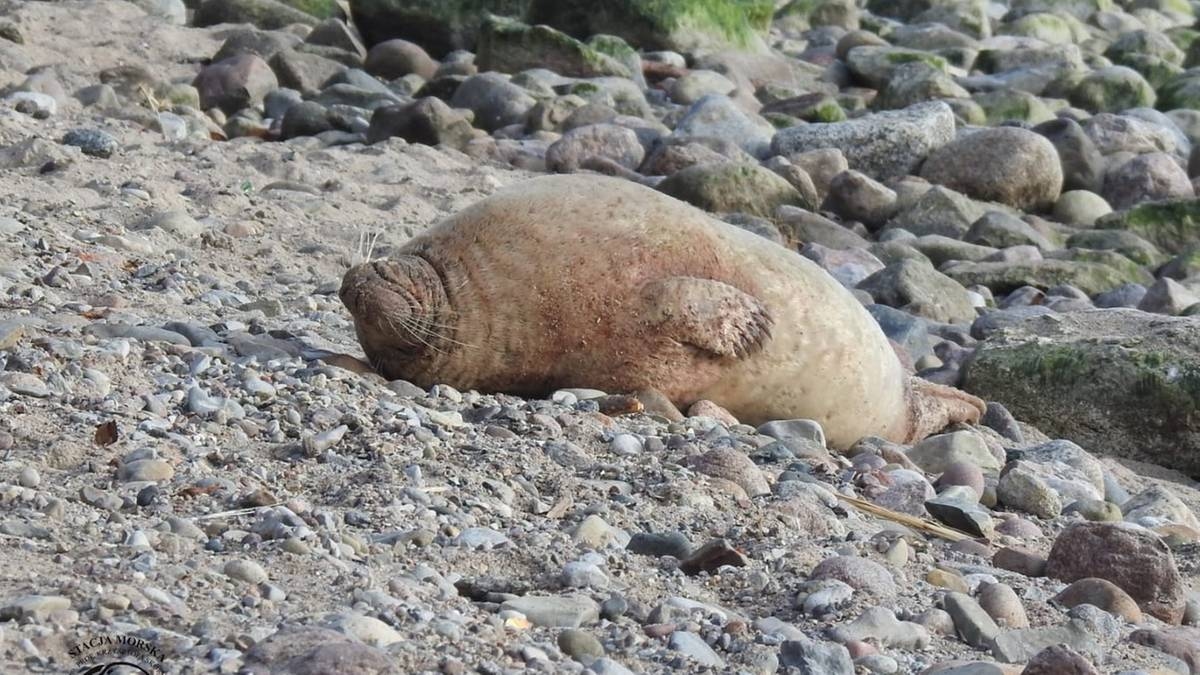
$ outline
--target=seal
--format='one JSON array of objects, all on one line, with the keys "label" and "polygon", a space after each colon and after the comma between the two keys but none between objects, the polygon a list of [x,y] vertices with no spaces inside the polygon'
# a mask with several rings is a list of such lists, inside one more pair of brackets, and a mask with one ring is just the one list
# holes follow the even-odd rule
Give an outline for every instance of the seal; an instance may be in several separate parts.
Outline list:
[{"label": "seal", "polygon": [[807,417],[820,423],[831,446],[844,448],[870,435],[910,444],[955,422],[977,422],[985,409],[982,401],[961,391],[909,376],[877,323],[852,294],[815,263],[765,238],[719,221],[699,209],[641,185],[620,179],[579,174],[538,177],[501,190],[412,238],[391,257],[354,266],[345,274],[339,294],[354,320],[357,337],[372,367],[387,379],[404,379],[425,388],[441,382],[458,388],[542,397],[559,388],[589,387],[620,394],[655,387],[683,409],[702,398],[716,402],[747,423]]}]

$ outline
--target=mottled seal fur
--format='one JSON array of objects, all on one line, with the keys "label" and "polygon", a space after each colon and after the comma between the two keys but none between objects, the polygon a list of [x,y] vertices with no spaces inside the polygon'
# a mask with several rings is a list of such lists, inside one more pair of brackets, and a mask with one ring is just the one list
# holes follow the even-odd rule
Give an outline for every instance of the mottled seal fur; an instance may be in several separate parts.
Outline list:
[{"label": "mottled seal fur", "polygon": [[409,241],[390,258],[354,266],[345,275],[339,296],[354,318],[358,339],[374,369],[389,379],[404,379],[424,387],[442,382],[460,388],[540,397],[564,387],[590,387],[616,393],[655,387],[682,408],[702,398],[717,402],[746,423],[805,417],[820,422],[831,445],[842,448],[869,434],[900,442],[912,442],[955,422],[977,422],[985,407],[980,399],[909,376],[878,325],[849,291],[811,261],[762,237],[726,224],[685,203],[629,181],[590,175],[543,176],[512,186],[461,211]]}]

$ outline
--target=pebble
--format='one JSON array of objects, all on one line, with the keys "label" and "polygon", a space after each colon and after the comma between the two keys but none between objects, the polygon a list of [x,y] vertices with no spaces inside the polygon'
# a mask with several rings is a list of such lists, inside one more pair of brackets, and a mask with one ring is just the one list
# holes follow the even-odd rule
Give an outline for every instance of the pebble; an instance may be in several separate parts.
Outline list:
[{"label": "pebble", "polygon": [[964,593],[951,592],[944,595],[944,603],[945,611],[952,617],[957,634],[968,644],[976,648],[985,649],[989,648],[992,640],[1002,631],[993,619],[976,600]]},{"label": "pebble", "polygon": [[95,157],[105,159],[110,158],[119,149],[119,144],[115,137],[108,133],[97,129],[86,129],[82,128],[69,131],[61,140],[64,145],[79,147],[84,154]]},{"label": "pebble", "polygon": [[671,649],[681,652],[689,658],[701,665],[717,668],[725,668],[725,662],[702,638],[694,633],[686,631],[674,631],[670,636],[668,644]]},{"label": "pebble", "polygon": [[140,459],[123,464],[118,473],[121,480],[127,482],[166,482],[171,480],[174,476],[175,471],[171,464],[163,460],[157,459]]},{"label": "pebble", "polygon": [[41,476],[37,469],[31,466],[27,466],[22,468],[18,475],[18,482],[22,487],[31,488],[37,488],[41,483]]},{"label": "pebble", "polygon": [[599,605],[589,598],[581,596],[524,596],[502,602],[501,609],[519,612],[535,625],[547,627],[577,628],[597,621],[599,617]]},{"label": "pebble", "polygon": [[589,632],[577,629],[568,629],[558,633],[557,642],[560,649],[570,657],[582,662],[587,663],[597,658],[604,656],[604,648],[596,637]]},{"label": "pebble", "polygon": [[235,559],[227,562],[223,569],[224,573],[231,578],[240,581],[250,584],[260,584],[266,582],[269,578],[266,570],[258,563],[252,560],[246,559]]}]

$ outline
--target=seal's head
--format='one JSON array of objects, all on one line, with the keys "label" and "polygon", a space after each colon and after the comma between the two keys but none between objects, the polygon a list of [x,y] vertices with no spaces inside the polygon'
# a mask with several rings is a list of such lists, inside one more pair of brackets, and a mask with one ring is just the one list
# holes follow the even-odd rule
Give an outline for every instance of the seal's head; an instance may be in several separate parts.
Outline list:
[{"label": "seal's head", "polygon": [[441,351],[448,338],[444,318],[448,304],[443,282],[432,265],[421,256],[403,255],[394,258],[369,262],[353,266],[344,276],[338,295],[353,317],[358,338],[372,366],[381,374],[390,379],[405,378],[414,363]]}]

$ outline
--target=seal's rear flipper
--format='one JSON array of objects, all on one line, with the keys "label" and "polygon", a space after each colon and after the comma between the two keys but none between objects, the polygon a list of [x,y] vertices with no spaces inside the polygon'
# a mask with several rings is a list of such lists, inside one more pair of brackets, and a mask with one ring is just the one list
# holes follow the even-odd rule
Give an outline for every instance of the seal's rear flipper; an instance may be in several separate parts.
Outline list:
[{"label": "seal's rear flipper", "polygon": [[982,400],[963,391],[950,387],[933,383],[913,375],[909,380],[909,415],[908,434],[902,443],[914,443],[955,423],[977,424],[986,410],[986,404]]},{"label": "seal's rear flipper", "polygon": [[646,321],[673,339],[719,356],[743,358],[760,349],[770,336],[774,321],[767,308],[756,298],[728,284],[714,280],[691,277],[672,277],[647,283],[642,289],[641,296],[645,305],[644,314]]}]

